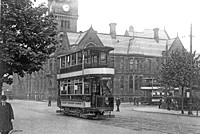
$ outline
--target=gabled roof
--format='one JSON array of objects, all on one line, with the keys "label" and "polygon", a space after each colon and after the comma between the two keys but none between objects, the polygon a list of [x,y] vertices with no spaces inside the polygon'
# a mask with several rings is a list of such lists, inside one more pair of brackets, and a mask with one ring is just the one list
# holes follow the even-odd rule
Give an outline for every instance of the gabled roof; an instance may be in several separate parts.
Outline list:
[{"label": "gabled roof", "polygon": [[[99,33],[95,33],[95,34],[104,46],[113,47],[114,49],[114,53],[117,54],[128,54],[132,55],[137,54],[141,55],[152,56],[161,57],[163,53],[163,51],[166,51],[166,44],[168,44],[168,49],[170,49],[173,45],[177,44],[174,42],[177,40],[176,38],[172,39],[170,39],[165,30],[159,30],[159,37],[160,39],[158,43],[154,38],[154,31],[149,29],[147,29],[143,31],[145,32],[135,32],[134,35],[135,33],[134,39],[132,36],[122,35],[116,35],[116,38],[112,38],[110,34]],[[79,44],[85,37],[88,31],[88,30],[84,32],[75,33],[69,32],[68,35],[70,45],[75,44]],[[75,47],[73,48],[77,48],[79,47]]]},{"label": "gabled roof", "polygon": [[83,32],[75,33],[70,32],[72,33],[68,32],[69,43],[72,45],[73,44],[79,44],[80,40],[85,36],[86,32],[87,31]]},{"label": "gabled roof", "polygon": [[167,44],[168,44],[169,53],[170,52],[178,49],[181,50],[185,50],[185,49],[179,37],[177,35],[177,37],[173,39],[172,38],[170,42],[170,39]]}]

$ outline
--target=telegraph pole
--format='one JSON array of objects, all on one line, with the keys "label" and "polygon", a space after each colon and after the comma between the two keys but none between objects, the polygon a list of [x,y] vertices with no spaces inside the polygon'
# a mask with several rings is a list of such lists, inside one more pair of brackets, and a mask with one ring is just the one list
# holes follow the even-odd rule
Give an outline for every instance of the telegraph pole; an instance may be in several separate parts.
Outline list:
[{"label": "telegraph pole", "polygon": [[191,106],[192,108],[192,97],[191,99],[192,91],[192,83],[193,85],[192,81],[193,69],[193,63],[192,48],[192,25],[191,23],[190,34],[190,70],[191,68],[190,77],[190,83],[189,87],[190,85],[189,92],[189,102],[188,115],[192,115],[193,114],[192,111]]}]

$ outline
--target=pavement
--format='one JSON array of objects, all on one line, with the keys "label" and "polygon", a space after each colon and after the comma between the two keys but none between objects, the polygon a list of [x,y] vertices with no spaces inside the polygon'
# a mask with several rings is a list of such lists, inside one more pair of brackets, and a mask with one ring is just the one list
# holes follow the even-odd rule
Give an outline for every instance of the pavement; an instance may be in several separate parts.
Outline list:
[{"label": "pavement", "polygon": [[171,110],[163,109],[159,109],[157,105],[151,106],[153,105],[141,105],[137,106],[129,103],[122,103],[121,106],[122,107],[126,109],[130,109],[129,110],[141,112],[152,113],[166,114],[173,115],[183,116],[194,117],[200,117],[200,111],[196,112],[198,111],[192,111],[192,115],[188,115],[188,111],[184,111],[184,114],[181,113],[181,110]]}]

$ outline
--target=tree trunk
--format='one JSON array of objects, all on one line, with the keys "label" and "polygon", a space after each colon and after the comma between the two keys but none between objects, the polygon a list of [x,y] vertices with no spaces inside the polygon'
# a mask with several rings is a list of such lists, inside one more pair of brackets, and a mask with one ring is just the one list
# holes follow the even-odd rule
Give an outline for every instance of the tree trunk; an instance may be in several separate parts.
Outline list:
[{"label": "tree trunk", "polygon": [[2,91],[3,83],[0,79],[0,97],[2,95]]},{"label": "tree trunk", "polygon": [[184,93],[183,95],[184,87],[182,85],[182,89],[181,102],[181,113],[184,114],[184,99],[183,97]]},{"label": "tree trunk", "polygon": [[4,70],[2,61],[0,61],[0,95],[1,97],[2,93],[3,82]]}]

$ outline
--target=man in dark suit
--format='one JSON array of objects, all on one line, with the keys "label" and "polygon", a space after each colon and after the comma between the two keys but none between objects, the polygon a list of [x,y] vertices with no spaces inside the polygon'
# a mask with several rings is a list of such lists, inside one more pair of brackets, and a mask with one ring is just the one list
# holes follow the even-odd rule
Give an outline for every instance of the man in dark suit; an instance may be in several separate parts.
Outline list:
[{"label": "man in dark suit", "polygon": [[49,95],[48,100],[48,106],[52,106],[51,105],[52,98],[51,95]]},{"label": "man in dark suit", "polygon": [[12,107],[10,103],[6,102],[7,98],[5,95],[3,95],[1,96],[0,109],[0,130],[1,134],[8,134],[13,128],[13,124],[12,124],[14,120],[14,116]]},{"label": "man in dark suit", "polygon": [[121,103],[121,101],[119,97],[118,96],[116,100],[117,110],[115,111],[119,112],[120,110],[119,111],[119,106]]}]

